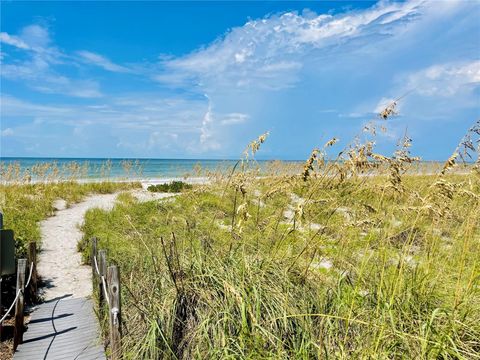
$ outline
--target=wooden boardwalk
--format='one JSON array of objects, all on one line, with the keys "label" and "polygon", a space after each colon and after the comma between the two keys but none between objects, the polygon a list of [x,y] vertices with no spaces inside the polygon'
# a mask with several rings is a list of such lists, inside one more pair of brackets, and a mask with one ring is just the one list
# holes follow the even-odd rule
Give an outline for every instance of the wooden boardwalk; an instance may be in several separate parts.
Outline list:
[{"label": "wooden boardwalk", "polygon": [[33,313],[22,343],[14,354],[14,360],[40,360],[44,359],[61,360],[81,360],[106,359],[101,339],[98,322],[94,313],[92,299],[64,297],[48,301],[40,305]]}]

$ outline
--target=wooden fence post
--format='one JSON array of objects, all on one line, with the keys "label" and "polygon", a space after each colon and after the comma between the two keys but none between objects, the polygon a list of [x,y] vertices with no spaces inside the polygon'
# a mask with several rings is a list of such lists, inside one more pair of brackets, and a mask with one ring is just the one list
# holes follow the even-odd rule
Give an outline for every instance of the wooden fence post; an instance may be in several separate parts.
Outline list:
[{"label": "wooden fence post", "polygon": [[109,296],[110,306],[110,312],[109,316],[110,322],[110,340],[112,356],[112,360],[121,359],[121,337],[122,333],[121,322],[121,308],[120,285],[120,276],[118,267],[115,265],[107,267],[107,279]]},{"label": "wooden fence post", "polygon": [[99,287],[99,311],[101,314],[106,295],[107,297],[108,295],[109,294],[104,294],[103,288],[103,284],[101,278],[102,276],[106,277],[107,270],[106,255],[106,250],[101,250],[98,252],[99,256],[99,270],[100,274]]},{"label": "wooden fence post", "polygon": [[35,299],[37,291],[37,275],[36,254],[36,242],[30,242],[29,245],[29,257],[28,255],[29,265],[33,266],[31,280],[29,286],[29,291],[31,299]]},{"label": "wooden fence post", "polygon": [[91,251],[91,257],[92,275],[92,280],[95,281],[95,276],[97,275],[96,270],[95,262],[95,258],[97,255],[97,247],[98,241],[96,237],[93,237],[91,240],[92,244]]},{"label": "wooden fence post", "polygon": [[17,267],[17,276],[16,293],[20,292],[18,299],[15,306],[15,318],[14,337],[13,350],[15,351],[19,344],[23,342],[24,322],[24,313],[23,315],[24,307],[24,296],[25,278],[25,274],[27,259],[19,259]]}]

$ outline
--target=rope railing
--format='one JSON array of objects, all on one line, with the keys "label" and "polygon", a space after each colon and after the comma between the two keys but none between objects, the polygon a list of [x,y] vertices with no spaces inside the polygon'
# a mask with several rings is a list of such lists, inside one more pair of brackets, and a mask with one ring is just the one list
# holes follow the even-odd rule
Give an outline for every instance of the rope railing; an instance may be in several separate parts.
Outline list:
[{"label": "rope railing", "polygon": [[108,293],[106,281],[105,276],[100,274],[99,268],[98,267],[98,263],[96,255],[94,255],[93,258],[94,260],[95,270],[99,277],[101,278],[104,297],[106,299],[108,307],[109,307],[110,311],[111,311],[110,303]]},{"label": "rope railing", "polygon": [[101,276],[98,266],[98,264],[97,259],[95,254],[93,257],[94,261],[95,269],[98,275]]},{"label": "rope railing", "polygon": [[[15,259],[15,241],[14,232],[9,229],[4,229],[3,224],[3,215],[0,211],[0,231],[2,231],[2,248],[4,238],[3,234],[4,230],[6,235],[5,247],[6,251],[4,255],[2,249],[2,258],[5,256],[7,263],[14,262],[7,267],[6,271],[2,271],[0,278],[0,333],[2,333],[3,325],[6,318],[11,314],[13,309],[15,309],[14,313],[13,336],[13,352],[15,352],[19,344],[23,343],[23,336],[25,329],[24,315],[25,295],[27,292],[29,302],[37,300],[37,272],[36,268],[37,262],[37,246],[35,241],[29,241],[27,250],[28,260],[24,258],[17,258],[16,272],[13,267]],[[2,301],[2,280],[1,275],[13,275],[16,273],[16,293],[12,303],[4,314],[2,314],[3,310]],[[27,265],[27,261],[30,266],[27,280],[25,283]]]},{"label": "rope railing", "polygon": [[[14,300],[9,308],[2,318],[0,320],[0,324],[2,324],[12,310],[13,308],[16,304],[22,292],[22,291],[20,288],[17,292],[17,293]],[[30,265],[30,270],[28,279],[25,285],[25,289],[29,285],[32,277],[33,267],[34,269],[34,264],[33,261]]]},{"label": "rope railing", "polygon": [[13,302],[7,311],[4,315],[0,320],[0,325],[6,319],[10,312],[13,308],[17,302],[19,297],[21,293],[20,289],[17,293],[15,298]]},{"label": "rope railing", "polygon": [[97,255],[97,250],[98,240],[95,238],[91,238],[91,255],[92,277],[100,280],[98,284],[98,302],[99,316],[102,317],[105,301],[107,305],[109,321],[109,333],[111,353],[111,360],[121,359],[121,343],[122,329],[121,312],[119,268],[115,265],[107,266],[106,250],[99,250]]},{"label": "rope railing", "polygon": [[[94,239],[92,250],[92,261],[93,275],[99,277],[101,281],[99,285],[100,296],[99,297],[99,307],[101,312],[103,302],[107,303],[108,309],[110,328],[109,332],[111,353],[111,360],[121,359],[121,347],[122,328],[120,292],[120,284],[119,269],[115,264],[107,267],[106,256],[106,252],[103,250],[99,252],[100,256],[100,262],[97,258],[97,241]],[[6,312],[2,316],[0,320],[0,327],[15,307],[14,343],[13,346],[14,351],[23,341],[24,324],[23,311],[25,300],[25,291],[27,288],[29,293],[35,296],[37,285],[36,258],[36,244],[30,241],[29,248],[29,257],[30,267],[27,281],[25,282],[27,263],[27,259],[18,259],[17,274],[17,290],[14,300]]]},{"label": "rope railing", "polygon": [[104,289],[104,295],[107,302],[108,307],[111,308],[109,299],[107,290],[105,277],[103,275],[101,276],[103,291]]}]

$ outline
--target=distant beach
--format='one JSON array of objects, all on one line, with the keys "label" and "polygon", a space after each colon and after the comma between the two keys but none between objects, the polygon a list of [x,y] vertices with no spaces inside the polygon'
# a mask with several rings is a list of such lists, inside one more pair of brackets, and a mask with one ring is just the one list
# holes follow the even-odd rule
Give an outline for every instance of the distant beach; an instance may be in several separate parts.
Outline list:
[{"label": "distant beach", "polygon": [[[0,178],[3,183],[18,181],[36,183],[36,182],[73,180],[81,182],[101,181],[105,180],[118,182],[127,181],[140,181],[144,187],[153,184],[170,182],[176,180],[186,181],[193,184],[205,183],[210,175],[214,173],[227,174],[234,168],[238,161],[229,159],[224,160],[212,159],[123,159],[93,158],[37,158],[15,157],[1,157],[0,162]],[[305,161],[295,160],[255,160],[248,163],[251,168],[259,169],[259,177],[263,172],[272,175],[272,168],[281,174],[301,172]],[[444,162],[430,161],[420,161],[407,172],[411,174],[422,173],[437,173]],[[456,169],[457,172],[465,172],[460,169]]]},{"label": "distant beach", "polygon": [[[53,158],[1,157],[0,162],[0,180],[5,183],[18,181],[36,183],[35,182],[73,180],[81,182],[99,181],[103,180],[114,181],[138,181],[146,185],[170,182],[176,180],[186,181],[190,183],[205,183],[209,175],[213,173],[225,174],[230,172],[238,161],[229,159],[224,160],[212,159],[130,159],[88,158]],[[284,171],[296,172],[300,170],[303,165],[303,161],[286,160],[255,160],[248,162],[252,168],[258,168],[260,172],[267,171],[271,167],[283,164]]]}]

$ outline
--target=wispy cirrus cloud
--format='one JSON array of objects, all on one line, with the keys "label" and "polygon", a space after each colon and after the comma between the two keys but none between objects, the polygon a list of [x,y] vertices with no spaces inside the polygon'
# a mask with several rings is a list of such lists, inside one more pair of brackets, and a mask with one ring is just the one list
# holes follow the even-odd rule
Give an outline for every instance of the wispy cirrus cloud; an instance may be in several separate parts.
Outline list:
[{"label": "wispy cirrus cloud", "polygon": [[89,51],[83,50],[76,53],[80,56],[82,61],[86,62],[86,63],[101,67],[105,70],[113,72],[125,73],[132,72],[129,68],[116,64],[107,58],[99,54]]},{"label": "wispy cirrus cloud", "polygon": [[62,64],[67,57],[58,47],[54,45],[50,35],[49,29],[47,27],[37,24],[33,24],[23,27],[16,36],[5,32],[0,33],[0,42],[23,51],[32,58],[35,58],[49,64]]},{"label": "wispy cirrus cloud", "polygon": [[[200,98],[185,99],[177,96],[159,97],[154,94],[130,94],[122,96],[98,99],[96,104],[86,106],[81,104],[51,104],[47,105],[25,100],[3,93],[2,92],[0,105],[3,122],[2,127],[9,128],[15,132],[17,141],[28,143],[34,137],[36,142],[40,143],[51,136],[51,132],[42,131],[42,129],[63,129],[63,135],[56,141],[67,149],[88,152],[94,149],[95,141],[100,141],[123,156],[131,155],[140,156],[152,155],[163,149],[175,150],[179,156],[183,153],[194,153],[205,146],[199,141],[202,130],[202,119],[198,116],[207,110],[204,100]],[[45,143],[43,156],[56,146],[60,149],[60,145]],[[68,148],[69,143],[76,143],[75,148]],[[65,153],[64,156],[73,156],[75,153]]]},{"label": "wispy cirrus cloud", "polygon": [[470,92],[480,85],[480,60],[464,61],[436,64],[414,72],[407,76],[406,87],[411,89],[423,96],[453,97],[457,95],[461,92]]},{"label": "wispy cirrus cloud", "polygon": [[[212,150],[219,150],[223,146],[216,138],[223,128],[241,124],[248,120],[248,115],[241,113],[216,114],[211,105],[206,105],[203,97],[184,98],[179,96],[158,97],[153,94],[133,94],[99,99],[97,103],[91,105],[53,104],[45,105],[25,100],[3,93],[0,98],[1,116],[9,120],[5,124],[21,138],[30,139],[32,133],[41,141],[41,132],[31,130],[37,127],[45,128],[52,127],[71,129],[71,135],[77,139],[81,134],[88,145],[87,137],[96,132],[96,128],[108,128],[108,132],[114,135],[110,145],[122,151],[133,151],[137,154],[153,154],[160,149],[174,149],[180,153],[200,154]],[[17,127],[15,119],[23,119],[22,124]],[[67,136],[65,143],[69,141]]]},{"label": "wispy cirrus cloud", "polygon": [[9,35],[8,33],[4,32],[0,32],[0,42],[4,43],[5,44],[13,46],[20,49],[30,49],[29,45],[27,44],[21,39],[16,36]]},{"label": "wispy cirrus cloud", "polygon": [[398,75],[395,80],[391,92],[397,97],[382,97],[375,105],[363,103],[355,112],[340,115],[344,117],[353,118],[373,118],[389,105],[396,101],[395,113],[414,113],[419,119],[439,119],[448,118],[450,114],[457,112],[462,108],[466,108],[478,106],[478,96],[476,91],[480,89],[480,60],[461,60],[436,64]]},{"label": "wispy cirrus cloud", "polygon": [[0,104],[2,116],[24,118],[43,123],[60,124],[71,126],[92,125],[96,124],[111,125],[116,128],[151,131],[159,128],[187,132],[199,132],[198,113],[204,112],[205,104],[199,99],[184,99],[179,97],[157,98],[152,94],[134,94],[122,97],[111,97],[107,99],[99,99],[100,104],[87,106],[80,104],[52,104],[46,105],[24,100],[7,94],[2,93]]},{"label": "wispy cirrus cloud", "polygon": [[249,118],[249,114],[239,113],[229,113],[222,117],[222,119],[220,122],[221,125],[232,125],[245,123]]},{"label": "wispy cirrus cloud", "polygon": [[[133,73],[131,69],[113,62],[105,56],[86,50],[78,51],[71,55],[59,49],[54,43],[47,27],[35,23],[22,28],[18,34],[14,35],[4,32],[0,33],[0,41],[5,44],[25,53],[25,59],[19,60],[13,59],[7,62],[4,61],[0,72],[2,77],[14,81],[21,81],[34,90],[49,94],[59,94],[82,98],[95,98],[104,96],[99,82],[92,78],[85,78],[71,75],[84,64],[99,67],[109,72],[122,73]],[[70,68],[70,75],[65,74],[64,69],[59,70],[59,66]]]},{"label": "wispy cirrus cloud", "polygon": [[51,46],[51,39],[47,28],[37,24],[32,24],[22,28],[19,34],[15,35],[8,34],[7,32],[0,32],[0,42],[23,50],[29,50],[42,53],[58,53],[58,51],[55,47]]},{"label": "wispy cirrus cloud", "polygon": [[25,56],[20,59],[15,58],[11,59],[7,62],[3,61],[0,71],[0,75],[4,78],[13,81],[21,82],[32,89],[41,93],[54,94],[60,94],[74,97],[85,98],[96,98],[102,96],[99,82],[92,79],[77,78],[66,75],[62,72],[56,69],[57,66],[69,66],[76,65],[71,62],[70,57],[53,44],[48,28],[37,24],[33,24],[25,27],[20,31],[18,35],[11,35],[5,32],[0,33],[0,41],[19,50],[23,51]]},{"label": "wispy cirrus cloud", "polygon": [[84,80],[71,78],[60,74],[50,68],[50,64],[41,57],[33,57],[32,59],[16,64],[3,64],[0,72],[1,76],[7,79],[15,81],[23,81],[30,88],[42,93],[51,94],[59,94],[82,98],[94,98],[101,97],[102,93],[100,89],[100,85],[97,81],[89,79]]},{"label": "wispy cirrus cloud", "polygon": [[14,135],[14,132],[12,128],[7,128],[5,129],[0,132],[1,134],[1,136],[5,137]]}]

